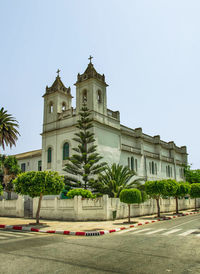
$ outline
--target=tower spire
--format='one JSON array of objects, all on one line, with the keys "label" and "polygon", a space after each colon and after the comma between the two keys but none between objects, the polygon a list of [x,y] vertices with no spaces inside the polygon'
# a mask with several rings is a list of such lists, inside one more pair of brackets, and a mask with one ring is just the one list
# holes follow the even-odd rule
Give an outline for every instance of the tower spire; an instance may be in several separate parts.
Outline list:
[{"label": "tower spire", "polygon": [[59,77],[60,69],[58,69],[57,72],[56,72],[58,77]]},{"label": "tower spire", "polygon": [[90,60],[90,64],[92,63],[91,60],[94,58],[90,55],[88,59]]}]

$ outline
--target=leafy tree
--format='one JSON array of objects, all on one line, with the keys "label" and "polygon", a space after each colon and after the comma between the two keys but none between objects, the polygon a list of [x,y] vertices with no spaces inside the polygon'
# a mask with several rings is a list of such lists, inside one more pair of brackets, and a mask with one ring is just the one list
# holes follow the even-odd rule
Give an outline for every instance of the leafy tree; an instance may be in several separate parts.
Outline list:
[{"label": "leafy tree", "polygon": [[10,156],[0,155],[0,180],[3,185],[4,189],[4,190],[8,192],[8,195],[13,188],[12,180],[21,172],[21,170],[18,164],[17,160],[15,156]]},{"label": "leafy tree", "polygon": [[185,175],[186,179],[187,182],[192,183],[200,183],[200,169],[192,170],[190,166],[186,166],[184,170]]},{"label": "leafy tree", "polygon": [[146,192],[146,191],[141,190],[138,188],[140,190],[142,199],[142,203],[148,200],[149,197],[148,196]]},{"label": "leafy tree", "polygon": [[176,181],[171,179],[166,179],[168,180],[162,180],[165,186],[163,196],[174,197],[177,191],[178,187],[178,186]]},{"label": "leafy tree", "polygon": [[68,158],[68,162],[64,169],[68,173],[66,179],[71,182],[72,187],[82,187],[86,189],[88,188],[90,180],[96,175],[100,173],[105,169],[106,163],[104,162],[98,162],[103,158],[96,151],[96,145],[94,145],[95,139],[94,134],[91,130],[93,126],[92,124],[92,120],[90,117],[90,112],[85,103],[84,103],[82,108],[80,112],[80,118],[78,122],[77,128],[79,129],[79,133],[75,133],[75,138],[72,139],[79,144],[72,150],[77,153]]},{"label": "leafy tree", "polygon": [[19,174],[17,178],[13,181],[15,188],[16,193],[23,195],[28,195],[33,198],[35,197],[39,197],[38,207],[36,215],[36,222],[38,225],[39,221],[39,216],[41,205],[41,203],[43,195],[55,195],[60,193],[64,187],[64,184],[62,176],[59,176],[57,172],[47,171],[31,171]]},{"label": "leafy tree", "polygon": [[0,110],[0,146],[2,146],[3,150],[5,150],[5,146],[8,146],[8,144],[11,148],[13,145],[16,145],[16,142],[18,138],[19,133],[17,129],[19,127],[18,124],[18,123],[14,117],[12,117],[12,115],[7,113],[7,111],[2,108]]},{"label": "leafy tree", "polygon": [[156,200],[158,213],[157,214],[158,217],[160,217],[160,207],[159,200],[162,196],[166,195],[166,185],[164,181],[162,180],[158,181],[146,181],[145,184],[145,190],[148,195],[152,198]]},{"label": "leafy tree", "polygon": [[[192,170],[190,166],[186,166],[184,170],[186,179],[190,184],[198,183],[199,185],[200,181],[200,169]],[[198,197],[193,197],[195,200],[195,211],[197,206],[196,205],[197,203],[196,198]],[[191,194],[190,196],[192,197]]]},{"label": "leafy tree", "polygon": [[140,181],[142,181],[142,179],[138,179],[134,181],[135,184],[135,188],[139,190],[140,190],[142,198],[142,203],[149,199],[149,197],[146,192],[145,189],[145,184],[144,184]]},{"label": "leafy tree", "polygon": [[190,185],[188,182],[183,182],[183,181],[181,182],[177,182],[177,186],[178,186],[177,190],[174,196],[176,201],[176,214],[180,213],[179,212],[178,207],[178,199],[185,196],[185,195],[189,194],[191,186]]},{"label": "leafy tree", "polygon": [[192,186],[191,187],[190,194],[191,198],[195,198],[195,209],[197,212],[197,205],[196,198],[200,198],[200,183],[194,183],[190,185]]},{"label": "leafy tree", "polygon": [[91,183],[91,187],[95,190],[93,191],[98,192],[102,194],[108,194],[110,198],[111,197],[115,197],[115,198],[119,197],[120,193],[123,189],[127,189],[134,188],[138,182],[138,178],[137,180],[130,181],[136,174],[135,172],[131,170],[126,166],[119,165],[114,163],[111,167],[107,166],[104,172],[100,174],[99,175],[97,180],[92,182]]},{"label": "leafy tree", "polygon": [[128,221],[130,224],[130,204],[136,203],[140,203],[142,202],[142,198],[141,193],[138,189],[123,189],[120,193],[120,201],[128,204]]},{"label": "leafy tree", "polygon": [[67,194],[67,196],[70,198],[74,198],[74,196],[82,196],[84,198],[96,198],[96,196],[92,194],[92,192],[88,190],[84,189],[74,189],[70,190]]}]

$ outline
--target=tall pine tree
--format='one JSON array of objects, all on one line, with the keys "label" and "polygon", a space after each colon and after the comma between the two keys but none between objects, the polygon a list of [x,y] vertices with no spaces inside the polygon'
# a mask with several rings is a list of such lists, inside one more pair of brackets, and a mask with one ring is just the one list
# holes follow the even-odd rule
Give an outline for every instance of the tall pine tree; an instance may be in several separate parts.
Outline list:
[{"label": "tall pine tree", "polygon": [[68,162],[65,166],[64,170],[67,172],[66,179],[72,187],[81,187],[87,189],[90,185],[90,181],[98,174],[105,170],[107,164],[104,162],[98,162],[103,158],[96,151],[97,146],[94,144],[95,140],[93,131],[92,133],[90,129],[94,126],[92,124],[92,120],[90,117],[90,112],[86,105],[85,101],[80,112],[80,118],[78,121],[78,125],[76,126],[79,130],[79,132],[75,134],[75,138],[72,139],[79,144],[72,150],[77,153],[72,155],[72,156],[68,158]]}]

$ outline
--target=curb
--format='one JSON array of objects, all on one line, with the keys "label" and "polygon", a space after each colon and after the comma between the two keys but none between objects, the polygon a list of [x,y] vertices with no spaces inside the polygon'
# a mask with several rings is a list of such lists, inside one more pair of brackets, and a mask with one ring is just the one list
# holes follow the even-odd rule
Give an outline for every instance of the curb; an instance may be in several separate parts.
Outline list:
[{"label": "curb", "polygon": [[170,220],[175,218],[190,215],[197,214],[200,212],[189,212],[191,213],[179,214],[178,215],[171,217],[166,217],[155,220],[137,223],[136,225],[131,225],[127,227],[122,227],[114,229],[108,230],[99,231],[87,232],[75,232],[64,230],[46,230],[48,231],[38,229],[32,227],[32,228],[14,225],[4,225],[0,224],[0,228],[10,229],[13,230],[17,230],[28,231],[44,233],[55,234],[69,235],[80,236],[98,236],[107,234],[111,233],[116,232],[130,228],[133,228],[139,226],[156,222],[161,221]]}]

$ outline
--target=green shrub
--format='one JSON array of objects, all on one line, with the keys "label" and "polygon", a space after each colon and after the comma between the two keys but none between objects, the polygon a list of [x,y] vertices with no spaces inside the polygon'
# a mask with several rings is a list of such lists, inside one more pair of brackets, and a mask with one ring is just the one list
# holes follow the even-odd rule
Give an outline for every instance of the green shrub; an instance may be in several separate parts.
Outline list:
[{"label": "green shrub", "polygon": [[96,195],[93,195],[91,192],[91,191],[84,189],[73,189],[71,190],[67,193],[67,197],[72,198],[74,198],[74,196],[82,196],[84,198],[96,198]]},{"label": "green shrub", "polygon": [[136,203],[140,203],[142,202],[142,198],[141,193],[138,189],[125,189],[121,191],[120,196],[120,201],[128,204]]},{"label": "green shrub", "polygon": [[68,185],[65,185],[63,190],[62,191],[60,195],[60,199],[68,199],[69,198],[67,194],[68,194],[68,193],[71,189],[72,188]]}]

